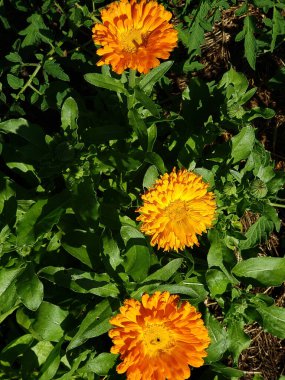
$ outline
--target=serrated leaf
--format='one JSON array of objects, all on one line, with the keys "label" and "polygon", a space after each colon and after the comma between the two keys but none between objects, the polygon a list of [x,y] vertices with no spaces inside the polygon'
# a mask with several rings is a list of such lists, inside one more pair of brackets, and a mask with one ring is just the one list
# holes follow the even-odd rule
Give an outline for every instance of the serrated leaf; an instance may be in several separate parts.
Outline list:
[{"label": "serrated leaf", "polygon": [[[34,13],[29,17],[28,16],[27,20],[30,24],[28,27],[23,30],[19,32],[19,34],[25,36],[25,37],[21,45],[22,48],[27,46],[38,45],[41,41],[46,43],[50,43],[50,39],[49,37],[50,31],[45,24],[41,15],[36,13]],[[45,34],[41,33],[44,32]]]},{"label": "serrated leaf", "polygon": [[259,257],[255,258],[251,258],[240,262],[232,269],[233,274],[239,277],[246,278],[252,278],[256,280],[261,284],[265,286],[278,286],[282,284],[285,280],[285,258],[265,257]]},{"label": "serrated leaf", "polygon": [[263,241],[265,241],[273,230],[274,228],[274,223],[270,220],[268,220],[265,216],[261,216],[253,225],[251,225],[247,232],[245,234],[246,240],[240,240],[239,247],[242,250],[248,249],[254,247],[259,244]]},{"label": "serrated leaf", "polygon": [[11,74],[7,74],[7,81],[10,87],[16,90],[20,89],[24,84],[24,80],[21,78],[16,77],[16,76]]},{"label": "serrated leaf", "polygon": [[20,55],[16,52],[12,52],[5,56],[5,58],[9,61],[15,63],[21,63],[22,61],[22,59]]},{"label": "serrated leaf", "polygon": [[68,81],[70,80],[69,77],[64,71],[58,63],[50,60],[45,61],[45,62],[43,67],[47,74],[50,75],[55,78],[59,79],[63,81]]},{"label": "serrated leaf", "polygon": [[106,89],[117,92],[127,95],[128,93],[124,86],[124,84],[120,81],[106,75],[95,73],[89,73],[84,75],[85,80],[89,83],[97,87],[105,88]]}]

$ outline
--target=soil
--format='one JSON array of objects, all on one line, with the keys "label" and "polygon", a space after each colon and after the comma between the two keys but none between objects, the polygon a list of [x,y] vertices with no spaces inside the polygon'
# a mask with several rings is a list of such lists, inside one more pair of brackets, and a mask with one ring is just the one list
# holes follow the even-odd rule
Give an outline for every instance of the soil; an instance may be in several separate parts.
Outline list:
[{"label": "soil", "polygon": [[[284,88],[270,85],[270,79],[276,74],[278,70],[285,67],[285,45],[284,41],[273,53],[265,53],[257,58],[255,72],[251,69],[245,58],[241,57],[242,46],[239,50],[235,41],[235,36],[242,28],[242,16],[237,17],[235,13],[239,5],[228,9],[223,12],[221,21],[215,24],[213,30],[207,33],[201,56],[198,60],[204,65],[204,69],[190,75],[197,76],[208,81],[219,80],[226,71],[232,66],[238,71],[242,72],[246,75],[251,87],[258,87],[255,95],[246,106],[249,108],[254,107],[268,107],[274,109],[276,116],[269,120],[259,119],[253,123],[257,129],[259,139],[266,149],[270,151],[275,163],[276,170],[285,171],[285,103]],[[279,380],[280,376],[285,375],[285,342],[262,330],[258,324],[246,325],[245,331],[252,339],[250,347],[241,353],[238,368],[246,372],[242,380],[249,380],[255,378],[266,380]],[[278,211],[282,226],[280,232],[272,234],[266,243],[260,246],[260,255],[277,256],[283,257],[285,246],[285,211],[281,207]],[[261,292],[271,296],[275,299],[275,304],[281,307],[285,307],[285,288],[284,284],[280,287],[261,289],[254,289],[253,292]],[[255,215],[245,215],[243,221],[245,231],[259,217]],[[190,78],[176,78],[176,85],[182,92]],[[253,7],[249,10],[260,22],[264,16],[260,11]],[[222,318],[218,306],[214,303],[211,307],[211,311],[216,315],[217,319]],[[183,50],[180,55],[183,56]]]}]

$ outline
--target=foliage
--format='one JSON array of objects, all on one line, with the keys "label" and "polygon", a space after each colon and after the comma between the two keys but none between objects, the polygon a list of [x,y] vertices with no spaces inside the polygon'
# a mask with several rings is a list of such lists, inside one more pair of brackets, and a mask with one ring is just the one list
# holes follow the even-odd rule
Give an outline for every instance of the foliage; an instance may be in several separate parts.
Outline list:
[{"label": "foliage", "polygon": [[[250,87],[246,76],[230,68],[219,81],[206,82],[198,77],[189,77],[188,85],[179,96],[168,98],[172,90],[171,73],[178,75],[195,70],[205,34],[221,16],[222,10],[234,5],[237,1],[185,1],[184,7],[176,9],[180,39],[187,49],[187,57],[180,62],[166,61],[145,75],[135,77],[133,72],[115,76],[108,67],[96,68],[96,50],[91,40],[91,28],[99,16],[99,8],[110,2],[104,0],[27,2],[22,0],[8,2],[0,0],[0,21],[2,28],[0,71],[1,75],[0,170],[0,313],[1,327],[0,377],[4,379],[75,379],[124,378],[116,374],[117,355],[109,354],[111,343],[106,333],[110,328],[109,320],[126,298],[140,298],[145,291],[166,290],[188,300],[202,312],[212,340],[205,366],[197,375],[199,379],[240,378],[244,373],[237,369],[239,354],[250,345],[250,339],[244,332],[245,324],[257,322],[267,331],[280,338],[285,338],[285,311],[274,304],[274,298],[251,291],[253,287],[280,286],[285,280],[285,258],[261,257],[259,245],[265,242],[272,232],[280,230],[280,220],[275,206],[284,184],[284,173],[276,171],[270,154],[257,139],[255,119],[271,119],[275,114],[271,108],[247,107],[256,90]],[[153,184],[160,174],[171,171],[174,166],[183,167],[200,175],[210,184],[217,200],[217,216],[214,228],[199,238],[200,246],[184,252],[166,254],[151,247],[148,239],[139,230],[135,211],[140,204],[140,195]],[[266,51],[273,52],[284,39],[285,22],[282,16],[284,5],[281,1],[256,0],[244,3],[237,11],[243,22],[235,41],[244,40],[244,54],[251,68],[255,69],[257,58]],[[256,215],[256,220],[246,231],[240,221],[248,211]],[[206,299],[215,301],[221,309],[222,320],[218,320],[207,305]],[[250,10],[253,6],[266,14],[260,25]],[[224,359],[232,356],[233,368],[228,367]]]}]

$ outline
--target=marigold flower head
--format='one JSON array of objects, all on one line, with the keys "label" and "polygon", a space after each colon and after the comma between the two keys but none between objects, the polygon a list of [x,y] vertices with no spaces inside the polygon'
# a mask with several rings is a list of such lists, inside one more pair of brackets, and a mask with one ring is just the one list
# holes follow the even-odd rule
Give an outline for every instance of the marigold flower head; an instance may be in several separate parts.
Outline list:
[{"label": "marigold flower head", "polygon": [[163,6],[154,1],[141,0],[140,2],[133,0],[121,0],[112,3],[101,11],[102,24],[96,23],[92,30],[94,43],[103,46],[96,52],[101,58],[97,65],[111,64],[112,68],[116,73],[121,74],[125,69],[129,68],[137,70],[141,73],[146,73],[152,68],[156,67],[160,64],[159,59],[167,59],[174,48],[177,44],[177,32],[169,22],[172,16],[171,12],[165,10]]},{"label": "marigold flower head", "polygon": [[212,192],[208,192],[208,185],[203,181],[201,177],[184,169],[176,171],[175,167],[170,174],[163,174],[146,193],[142,195],[143,205],[136,210],[141,215],[136,219],[142,222],[140,229],[145,234],[151,236],[151,246],[157,245],[165,251],[174,250],[176,251],[185,249],[185,247],[192,247],[194,244],[199,245],[197,235],[201,235],[208,228],[212,226],[215,214],[216,203]]},{"label": "marigold flower head", "polygon": [[117,367],[117,372],[121,374],[126,372],[128,380],[184,380],[190,377],[190,366],[199,367],[204,363],[203,358],[207,356],[205,349],[209,346],[210,342],[209,336],[200,314],[189,302],[185,301],[179,305],[179,296],[172,295],[168,292],[156,292],[152,295],[143,294],[141,302],[131,299],[125,300],[124,305],[120,309],[120,313],[111,319],[110,323],[116,327],[108,332],[115,345],[110,349],[112,353],[119,354],[122,361]]}]

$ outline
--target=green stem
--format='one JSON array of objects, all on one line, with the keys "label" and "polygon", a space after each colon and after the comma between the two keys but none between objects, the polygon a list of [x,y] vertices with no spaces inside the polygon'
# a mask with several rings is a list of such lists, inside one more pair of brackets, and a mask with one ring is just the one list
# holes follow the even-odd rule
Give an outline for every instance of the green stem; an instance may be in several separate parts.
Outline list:
[{"label": "green stem", "polygon": [[269,202],[270,205],[275,207],[284,208],[285,208],[285,205],[280,204],[276,203]]},{"label": "green stem", "polygon": [[136,74],[136,70],[130,69],[129,74],[129,86],[130,88],[134,88],[135,86]]},{"label": "green stem", "polygon": [[35,92],[39,95],[41,96],[44,94],[42,93],[31,84],[28,86]]},{"label": "green stem", "polygon": [[31,74],[29,79],[18,93],[19,94],[17,94],[15,99],[18,100],[20,95],[30,86],[33,80],[34,79],[41,68],[42,67],[41,63],[39,63],[33,73]]}]

